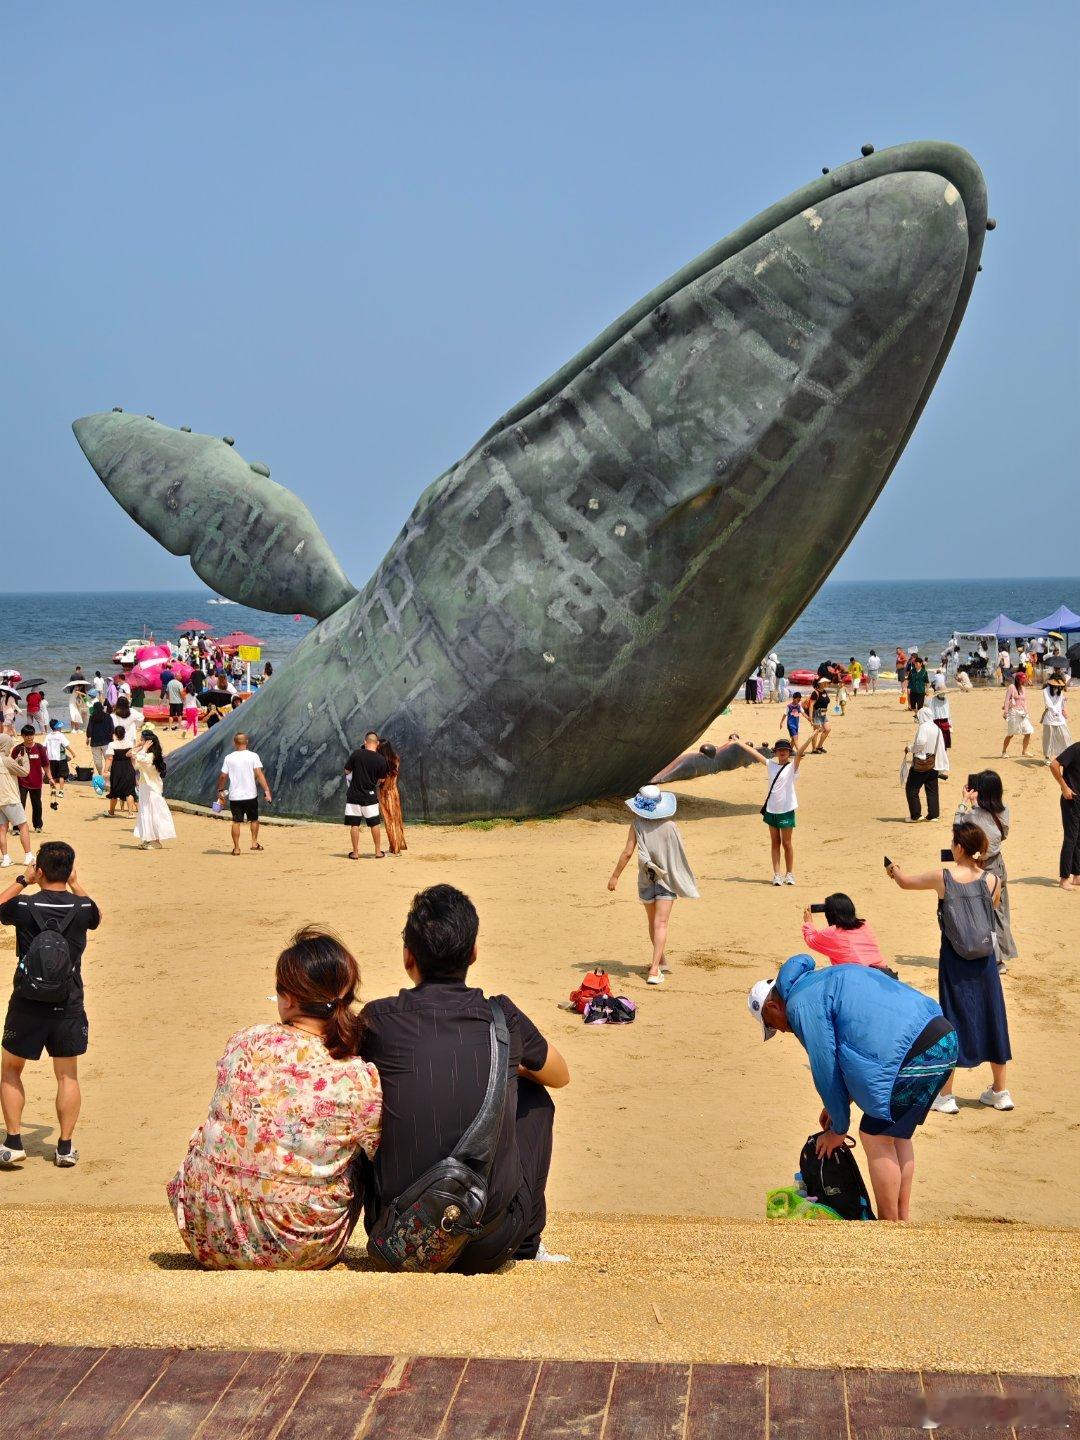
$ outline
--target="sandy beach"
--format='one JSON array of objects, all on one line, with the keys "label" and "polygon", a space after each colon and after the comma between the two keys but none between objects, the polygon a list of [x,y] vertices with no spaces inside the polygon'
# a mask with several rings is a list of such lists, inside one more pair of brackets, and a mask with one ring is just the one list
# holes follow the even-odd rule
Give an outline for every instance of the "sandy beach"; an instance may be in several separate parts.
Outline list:
[{"label": "sandy beach", "polygon": [[[826,756],[803,761],[796,849],[798,887],[771,888],[760,767],[679,786],[679,818],[703,898],[675,905],[670,952],[675,974],[660,991],[645,986],[644,920],[630,869],[613,897],[604,887],[626,832],[622,806],[601,803],[554,821],[461,828],[411,827],[406,857],[348,864],[343,826],[267,826],[264,853],[231,858],[226,822],[177,813],[178,840],[161,852],[141,852],[125,819],[106,819],[89,786],[73,786],[44,833],[76,846],[79,876],[105,914],[83,962],[92,1042],[82,1068],[85,1107],[76,1138],[83,1158],[74,1172],[52,1167],[52,1075],[46,1064],[28,1066],[24,1132],[31,1157],[19,1171],[0,1174],[2,1203],[164,1204],[163,1188],[206,1110],[219,1053],[232,1030],[270,1018],[273,965],[278,949],[299,923],[322,922],[338,928],[360,959],[365,997],[387,994],[402,984],[400,932],[411,894],[436,880],[458,884],[474,898],[481,920],[477,983],[512,996],[567,1056],[574,1079],[559,1101],[550,1202],[553,1210],[760,1218],[767,1188],[789,1182],[819,1109],[803,1051],[792,1036],[762,1047],[744,1006],[747,988],[801,948],[802,908],[835,888],[851,893],[906,982],[936,994],[937,929],[932,896],[900,893],[883,874],[883,852],[910,868],[931,866],[948,837],[948,824],[908,826],[896,770],[912,723],[892,692],[859,699],[837,723]],[[1007,850],[1020,955],[1005,983],[1015,1062],[1008,1077],[1018,1108],[1004,1115],[975,1104],[989,1071],[958,1076],[959,1116],[932,1116],[919,1135],[914,1217],[1077,1225],[1080,1130],[1075,1115],[1080,988],[1070,958],[1080,926],[1080,896],[1056,888],[1057,790],[1040,759],[1008,758],[1001,767],[1014,822]],[[1000,748],[1000,696],[988,691],[952,695],[956,743],[942,811],[949,814],[967,771],[990,764]],[[588,1027],[561,1007],[582,972],[598,964],[639,1004],[638,1021],[628,1028]],[[709,735],[775,739],[781,709],[735,703]],[[14,961],[14,933],[0,931],[0,960]]]}]

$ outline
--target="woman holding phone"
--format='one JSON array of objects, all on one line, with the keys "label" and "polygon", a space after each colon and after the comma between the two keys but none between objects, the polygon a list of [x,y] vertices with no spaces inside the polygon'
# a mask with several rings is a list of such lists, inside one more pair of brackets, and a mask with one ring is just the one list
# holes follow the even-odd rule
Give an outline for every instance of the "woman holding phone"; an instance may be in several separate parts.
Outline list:
[{"label": "woman holding phone", "polygon": [[[997,967],[992,910],[1000,894],[997,876],[983,870],[987,837],[977,824],[954,824],[951,849],[941,855],[952,859],[952,866],[908,876],[894,863],[886,859],[887,873],[902,890],[932,890],[938,898],[938,917],[941,933],[939,960],[939,999],[943,1015],[955,1029],[958,1039],[957,1068],[973,1068],[989,1061],[993,1084],[978,1097],[980,1104],[999,1110],[1013,1110],[1014,1103],[1006,1084],[1006,1066],[1012,1057],[1003,991]],[[958,1114],[951,1074],[930,1107],[942,1113]],[[960,938],[980,934],[986,951],[974,958]]]}]

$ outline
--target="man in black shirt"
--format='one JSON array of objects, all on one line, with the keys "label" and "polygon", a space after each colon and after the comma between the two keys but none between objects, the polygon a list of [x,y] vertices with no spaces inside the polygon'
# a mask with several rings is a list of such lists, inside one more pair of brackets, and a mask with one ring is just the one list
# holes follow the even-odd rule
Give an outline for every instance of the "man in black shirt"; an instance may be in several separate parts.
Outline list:
[{"label": "man in black shirt", "polygon": [[[468,897],[451,886],[438,885],[416,895],[403,932],[405,970],[414,987],[366,1005],[362,1057],[378,1067],[383,1093],[382,1135],[378,1152],[365,1178],[365,1223],[369,1231],[399,1195],[433,1165],[448,1157],[481,1108],[490,1070],[490,1008],[482,991],[466,984],[467,971],[476,962],[477,913]],[[564,1059],[508,997],[498,996],[509,1029],[509,1079],[502,1124],[491,1171],[484,1234],[467,1245],[452,1268],[463,1273],[489,1273],[510,1259],[550,1258],[540,1242],[546,1218],[545,1190],[551,1155],[554,1106],[547,1089],[567,1085],[570,1075]]]},{"label": "man in black shirt", "polygon": [[378,782],[389,774],[389,765],[386,759],[378,753],[378,734],[370,730],[365,737],[363,747],[353,752],[346,763],[345,774],[348,784],[345,809],[345,824],[350,827],[351,851],[348,858],[355,860],[360,859],[358,850],[361,823],[366,823],[372,834],[376,858],[384,858],[381,843],[380,812],[377,791]]},{"label": "man in black shirt", "polygon": [[[43,929],[60,929],[72,956],[73,968],[67,1000],[55,1005],[13,994],[9,1001],[0,1053],[0,1102],[7,1134],[0,1149],[0,1168],[20,1163],[26,1159],[20,1132],[25,1096],[21,1075],[27,1060],[39,1060],[44,1048],[52,1059],[57,1083],[56,1109],[60,1127],[54,1160],[61,1169],[76,1165],[79,1156],[70,1143],[81,1105],[77,1057],[87,1051],[88,1033],[81,968],[87,933],[100,925],[100,910],[77,881],[74,849],[64,842],[47,842],[40,847],[36,862],[0,895],[0,924],[15,926],[17,955],[20,960]],[[25,893],[36,884],[37,894]]]},{"label": "man in black shirt", "polygon": [[1068,746],[1050,764],[1051,771],[1061,791],[1060,805],[1063,831],[1063,841],[1060,855],[1059,878],[1061,888],[1069,890],[1080,889],[1080,742]]}]

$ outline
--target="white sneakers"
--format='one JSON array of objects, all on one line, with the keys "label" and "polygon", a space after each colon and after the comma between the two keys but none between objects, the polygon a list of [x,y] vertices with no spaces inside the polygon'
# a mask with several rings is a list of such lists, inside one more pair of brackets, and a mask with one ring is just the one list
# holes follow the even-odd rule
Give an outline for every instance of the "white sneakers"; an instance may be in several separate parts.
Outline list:
[{"label": "white sneakers", "polygon": [[784,883],[793,886],[797,883],[795,877],[791,872],[787,872]]},{"label": "white sneakers", "polygon": [[0,1145],[0,1166],[7,1167],[22,1163],[26,1158],[26,1152],[22,1149],[14,1149],[5,1145]]},{"label": "white sneakers", "polygon": [[8,868],[12,865],[12,861],[10,855],[4,854],[2,858],[0,858],[0,868]]},{"label": "white sneakers", "polygon": [[549,1252],[541,1240],[538,1246],[537,1252],[533,1259],[535,1262],[546,1263],[570,1263],[570,1256]]},{"label": "white sneakers", "polygon": [[979,1103],[996,1109],[1000,1111],[1010,1111],[1014,1109],[1014,1102],[1008,1089],[996,1092],[991,1086],[979,1096]]},{"label": "white sneakers", "polygon": [[796,884],[796,880],[794,876],[791,872],[787,873],[786,877],[777,872],[773,874],[772,883],[775,886],[780,886],[785,884],[794,886]]},{"label": "white sneakers", "polygon": [[[979,1096],[979,1103],[1000,1111],[1009,1111],[1014,1109],[1014,1102],[1008,1089],[996,1092],[991,1086]],[[931,1110],[950,1115],[959,1114],[959,1108],[955,1096],[950,1094],[937,1096],[931,1106]]]}]

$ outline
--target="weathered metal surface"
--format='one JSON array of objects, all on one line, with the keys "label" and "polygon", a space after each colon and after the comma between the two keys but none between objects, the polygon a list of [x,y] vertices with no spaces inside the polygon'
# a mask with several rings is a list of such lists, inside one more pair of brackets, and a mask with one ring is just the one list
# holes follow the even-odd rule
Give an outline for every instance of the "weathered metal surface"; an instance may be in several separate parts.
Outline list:
[{"label": "weathered metal surface", "polygon": [[299,612],[320,620],[340,609],[357,591],[347,580],[309,510],[293,493],[271,480],[269,467],[259,461],[248,463],[232,448],[234,440],[171,429],[153,419],[115,411],[77,419],[72,428],[85,454],[116,501],[172,554],[190,556],[193,569],[208,585],[237,601],[275,614]]},{"label": "weathered metal surface", "polygon": [[[986,226],[985,187],[976,163],[957,147],[925,142],[874,153],[837,169],[760,215],[655,290],[496,425],[422,495],[391,551],[365,588],[306,636],[265,693],[183,752],[169,772],[169,792],[193,801],[210,795],[221,756],[239,725],[253,733],[274,785],[276,810],[297,815],[339,815],[343,758],[368,726],[390,736],[403,756],[401,784],[408,812],[432,820],[549,813],[603,794],[630,793],[702,733],[759,658],[794,621],[839,559],[894,467],[944,361],[970,295]],[[183,446],[199,439],[134,419],[116,453],[105,416],[76,423],[87,457],[140,522],[160,536],[161,520],[122,496],[120,481],[158,465],[162,435],[171,436],[170,463],[183,470]],[[293,609],[293,594],[270,552],[262,563],[281,610]],[[240,598],[224,571],[200,572],[223,593]]]}]

